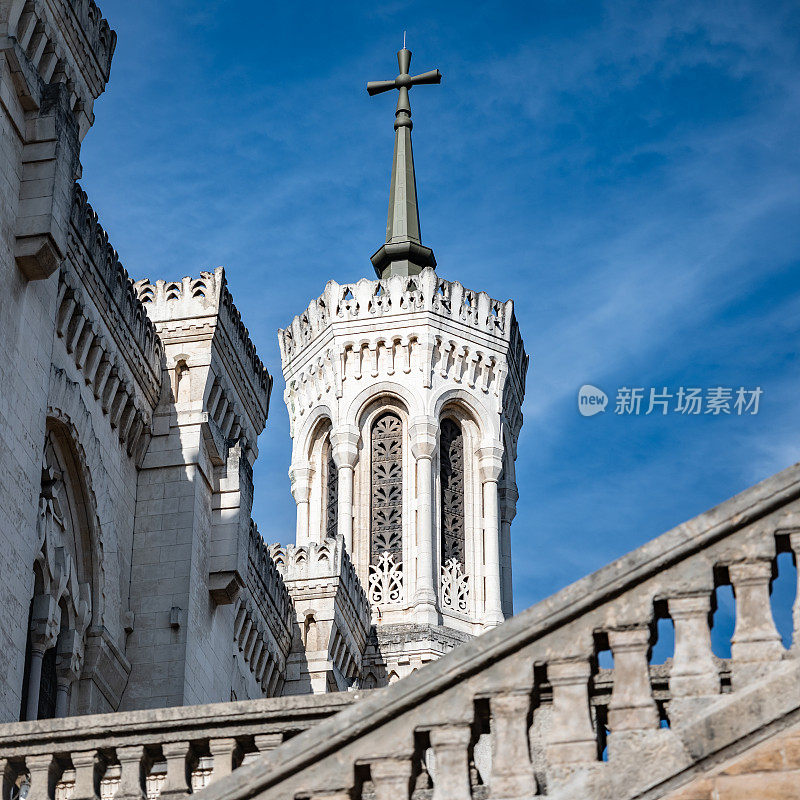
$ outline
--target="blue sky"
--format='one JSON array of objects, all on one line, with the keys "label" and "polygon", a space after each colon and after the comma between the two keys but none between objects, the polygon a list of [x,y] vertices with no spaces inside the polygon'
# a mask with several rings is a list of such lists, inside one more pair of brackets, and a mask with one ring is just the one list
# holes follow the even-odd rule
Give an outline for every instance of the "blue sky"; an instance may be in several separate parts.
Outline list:
[{"label": "blue sky", "polygon": [[[120,36],[110,86],[96,106],[97,123],[83,144],[84,185],[126,267],[134,277],[175,278],[225,264],[230,288],[275,383],[270,419],[259,441],[254,515],[266,539],[287,541],[293,538],[294,508],[287,479],[290,445],[276,335],[333,278],[344,283],[372,273],[369,257],[383,239],[392,146],[393,97],[367,97],[365,81],[393,77],[404,28],[417,72],[439,67],[444,83],[413,90],[414,138],[423,238],[435,250],[441,275],[502,299],[512,296],[531,362],[517,470],[521,498],[513,528],[516,608],[522,608],[800,458],[798,351],[800,336],[800,6],[793,2],[716,2],[282,3],[175,0],[102,0],[100,7]],[[760,386],[764,391],[757,416],[621,416],[609,411],[587,419],[577,413],[576,392],[586,382],[614,395],[619,387]]]}]

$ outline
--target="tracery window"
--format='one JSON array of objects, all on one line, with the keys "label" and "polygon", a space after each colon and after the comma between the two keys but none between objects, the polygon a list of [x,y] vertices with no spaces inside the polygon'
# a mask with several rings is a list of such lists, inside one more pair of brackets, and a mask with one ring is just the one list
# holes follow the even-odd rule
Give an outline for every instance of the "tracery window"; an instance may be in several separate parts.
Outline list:
[{"label": "tracery window", "polygon": [[326,537],[336,537],[338,528],[338,473],[336,465],[333,458],[333,449],[328,438],[325,449],[326,479],[326,520],[325,529]]},{"label": "tracery window", "polygon": [[390,411],[381,415],[373,424],[371,434],[371,494],[369,596],[373,604],[399,603],[402,597],[402,426],[400,418]]},{"label": "tracery window", "polygon": [[464,440],[461,427],[454,421],[446,417],[441,423],[440,442],[441,528],[442,586],[442,606],[463,612],[467,611],[469,584],[466,573],[465,550]]}]

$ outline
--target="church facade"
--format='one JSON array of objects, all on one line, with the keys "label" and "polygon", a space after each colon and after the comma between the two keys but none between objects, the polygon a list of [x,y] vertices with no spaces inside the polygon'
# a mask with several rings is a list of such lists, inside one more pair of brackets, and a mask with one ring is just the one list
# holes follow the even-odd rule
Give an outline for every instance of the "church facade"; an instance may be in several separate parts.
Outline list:
[{"label": "church facade", "polygon": [[377,687],[402,677],[511,615],[510,528],[516,495],[513,463],[527,363],[512,305],[437,277],[433,253],[420,242],[408,99],[410,51],[398,54],[407,85],[400,86],[387,241],[373,258],[378,278],[343,286],[334,282],[279,334],[293,440],[291,487],[298,506],[295,545],[267,545],[251,520],[257,439],[266,424],[273,381],[258,355],[227,287],[224,270],[155,280],[130,278],[79,184],[81,143],[94,121],[92,106],[108,82],[116,37],[92,0],[2,0],[2,280],[7,287],[0,317],[2,359],[0,546],[0,719],[7,721]]}]

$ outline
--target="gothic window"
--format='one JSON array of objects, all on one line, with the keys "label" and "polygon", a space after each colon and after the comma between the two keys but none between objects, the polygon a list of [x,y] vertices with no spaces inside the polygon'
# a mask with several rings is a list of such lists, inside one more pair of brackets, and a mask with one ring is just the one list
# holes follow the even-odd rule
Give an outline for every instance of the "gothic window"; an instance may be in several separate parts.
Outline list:
[{"label": "gothic window", "polygon": [[57,678],[56,671],[56,648],[52,647],[45,652],[42,661],[42,666],[38,705],[38,719],[49,719],[55,717],[56,711]]},{"label": "gothic window", "polygon": [[388,413],[383,415],[374,423],[372,431],[371,547],[371,563],[375,564],[383,552],[388,552],[400,560],[402,548],[402,457],[401,420],[394,414]]},{"label": "gothic window", "polygon": [[442,605],[463,612],[467,612],[468,579],[465,573],[465,534],[464,447],[463,433],[459,425],[451,419],[444,419],[441,425],[440,442],[441,527]]},{"label": "gothic window", "polygon": [[369,594],[372,602],[376,604],[396,603],[401,601],[402,589],[402,423],[396,414],[389,412],[380,416],[373,424],[371,439],[371,501]]},{"label": "gothic window", "polygon": [[338,474],[332,453],[333,449],[329,439],[326,444],[325,454],[326,472],[326,518],[325,529],[326,537],[335,537],[337,533],[338,486]]}]

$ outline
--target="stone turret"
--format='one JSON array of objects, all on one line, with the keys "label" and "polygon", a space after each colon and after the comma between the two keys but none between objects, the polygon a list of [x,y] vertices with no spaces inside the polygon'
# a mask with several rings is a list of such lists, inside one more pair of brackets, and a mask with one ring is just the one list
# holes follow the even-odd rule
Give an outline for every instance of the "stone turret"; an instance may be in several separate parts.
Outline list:
[{"label": "stone turret", "polygon": [[410,133],[409,86],[441,81],[437,70],[414,77],[408,75],[411,53],[405,48],[398,53],[400,75],[394,80],[367,84],[370,94],[399,89],[386,243],[371,260],[381,278],[344,285],[334,282],[278,335],[293,442],[291,477],[297,508],[296,544],[302,546],[340,535],[369,597],[375,629],[365,660],[363,679],[368,686],[401,677],[511,614],[510,528],[516,496],[513,467],[528,363],[511,303],[436,276],[432,252],[421,243]]}]

